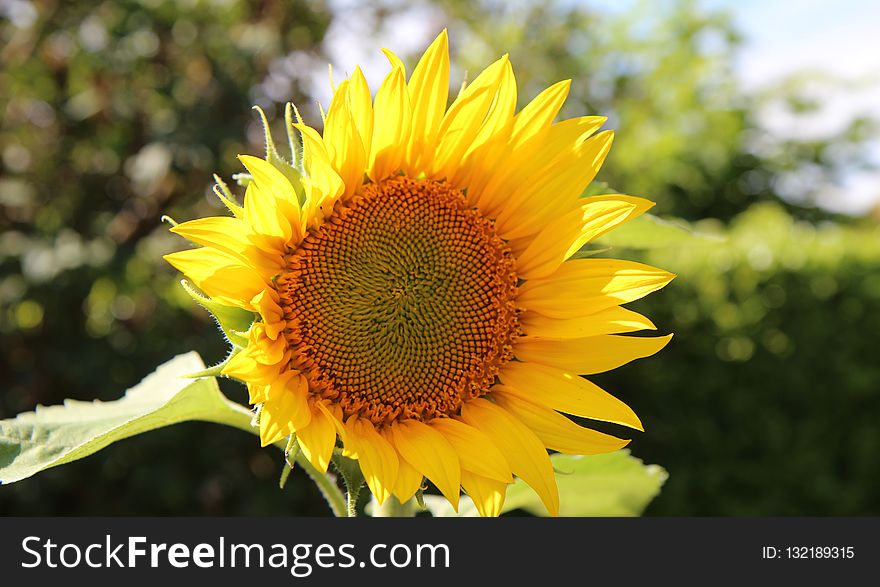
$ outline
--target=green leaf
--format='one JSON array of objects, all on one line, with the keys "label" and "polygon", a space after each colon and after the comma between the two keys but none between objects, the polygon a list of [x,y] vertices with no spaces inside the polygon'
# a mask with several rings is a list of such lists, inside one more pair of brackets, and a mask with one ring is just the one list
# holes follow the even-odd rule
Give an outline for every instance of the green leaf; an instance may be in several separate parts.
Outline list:
[{"label": "green leaf", "polygon": [[681,220],[666,220],[650,214],[646,214],[627,222],[602,236],[598,238],[597,242],[614,247],[637,249],[651,249],[667,247],[688,246],[698,246],[725,241],[722,236],[698,231],[685,221]]},{"label": "green leaf", "polygon": [[27,478],[43,470],[84,458],[113,443],[138,434],[185,421],[200,420],[232,425],[241,428],[247,426],[252,413],[246,407],[230,401],[222,394],[214,378],[194,380],[183,378],[188,374],[204,369],[205,365],[197,353],[191,352],[179,356],[164,364],[118,400],[107,402],[90,402],[66,400],[63,405],[37,407],[35,412],[22,413],[15,418],[0,421],[0,483],[7,484]]},{"label": "green leaf", "polygon": [[[560,498],[560,516],[582,517],[591,516],[638,516],[659,492],[668,475],[664,469],[656,465],[644,465],[642,461],[632,456],[628,450],[621,450],[612,453],[588,456],[576,456],[557,454],[551,456],[556,475]],[[548,514],[535,492],[518,479],[508,491],[503,510],[523,509],[535,515],[544,516]]]},{"label": "green leaf", "polygon": [[[641,460],[631,456],[628,450],[620,450],[612,453],[589,456],[576,456],[557,454],[551,456],[556,475],[560,498],[560,516],[575,517],[620,516],[638,516],[659,492],[668,475],[664,469],[656,465],[644,465]],[[547,512],[537,494],[521,480],[517,479],[513,485],[509,487],[502,512],[522,509],[539,516],[546,516]],[[458,514],[454,512],[447,499],[437,496],[425,496],[425,506],[436,518],[453,516],[468,517],[477,515],[473,502],[466,496],[462,497]]]}]

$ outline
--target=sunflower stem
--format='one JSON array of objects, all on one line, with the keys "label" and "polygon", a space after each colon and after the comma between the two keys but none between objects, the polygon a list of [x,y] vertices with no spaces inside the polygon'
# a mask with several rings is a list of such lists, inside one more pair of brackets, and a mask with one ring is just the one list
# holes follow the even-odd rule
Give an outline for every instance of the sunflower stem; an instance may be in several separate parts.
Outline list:
[{"label": "sunflower stem", "polygon": [[348,517],[357,517],[357,503],[360,493],[365,481],[362,472],[358,463],[352,459],[347,458],[338,453],[334,453],[332,460],[335,467],[340,473],[346,487],[346,507]]}]

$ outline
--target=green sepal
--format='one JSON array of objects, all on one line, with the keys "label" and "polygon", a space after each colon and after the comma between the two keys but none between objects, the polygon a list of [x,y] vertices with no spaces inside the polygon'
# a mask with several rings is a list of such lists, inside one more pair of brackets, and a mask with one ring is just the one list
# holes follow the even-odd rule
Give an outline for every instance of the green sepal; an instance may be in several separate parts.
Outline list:
[{"label": "green sepal", "polygon": [[422,511],[427,510],[427,507],[425,503],[424,496],[424,492],[421,487],[415,494],[415,499],[418,506]]},{"label": "green sepal", "polygon": [[[305,197],[305,191],[302,184],[302,176],[297,166],[289,161],[285,160],[277,151],[271,132],[269,123],[264,111],[258,105],[252,108],[257,111],[264,129],[264,138],[266,146],[266,160],[282,173],[288,180],[291,184],[301,205]],[[287,121],[287,116],[285,116],[285,124],[287,131],[288,139],[291,149],[292,160],[295,161],[297,152],[295,144],[291,142],[291,127]]]},{"label": "green sepal", "polygon": [[221,179],[219,175],[214,174],[215,185],[213,191],[235,217],[241,220],[244,216],[244,212],[243,207],[237,204],[234,197],[227,184]]},{"label": "green sepal", "polygon": [[225,359],[219,363],[203,370],[182,376],[188,378],[217,377],[224,376],[222,372],[225,367],[237,353],[242,349],[234,345],[233,348],[229,355]]},{"label": "green sepal", "polygon": [[181,280],[181,284],[190,297],[209,312],[215,319],[230,343],[240,347],[246,347],[248,343],[247,337],[240,334],[248,331],[256,317],[254,313],[238,308],[221,304],[212,299],[197,292],[194,287],[185,280]]},{"label": "green sepal", "polygon": [[227,333],[226,333],[230,341],[235,347],[240,348],[246,348],[249,343],[248,335],[248,331],[241,331],[231,330]]},{"label": "green sepal", "polygon": [[287,461],[282,467],[282,468],[279,480],[279,489],[284,489],[284,488],[289,477],[294,468],[294,464]]},{"label": "green sepal", "polygon": [[302,174],[302,147],[298,133],[294,126],[294,115],[295,109],[293,104],[289,102],[285,106],[285,113],[284,117],[285,123],[285,129],[288,140],[288,144],[291,154],[291,164]]},{"label": "green sepal", "polygon": [[290,474],[293,470],[295,466],[295,460],[299,453],[299,447],[296,434],[291,434],[288,438],[287,446],[284,451],[284,458],[285,464],[283,465],[279,481],[279,489],[283,489],[285,486]]}]

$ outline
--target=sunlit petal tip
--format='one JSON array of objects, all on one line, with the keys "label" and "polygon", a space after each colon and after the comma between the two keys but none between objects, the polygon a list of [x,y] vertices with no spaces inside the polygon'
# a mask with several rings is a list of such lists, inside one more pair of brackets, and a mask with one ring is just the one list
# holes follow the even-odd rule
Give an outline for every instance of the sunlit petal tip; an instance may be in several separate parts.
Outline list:
[{"label": "sunlit petal tip", "polygon": [[640,419],[639,419],[637,415],[634,424],[633,429],[637,430],[641,432],[645,432],[645,428]]},{"label": "sunlit petal tip", "polygon": [[555,515],[559,507],[559,496],[552,465],[543,443],[528,427],[502,407],[485,399],[479,398],[463,404],[460,416],[466,423],[479,429],[491,437],[509,463],[513,473],[520,477],[536,491],[551,514]]},{"label": "sunlit petal tip", "polygon": [[400,58],[391,50],[386,48],[382,48],[381,50],[389,62],[393,69],[398,69],[405,74],[405,66]]},{"label": "sunlit petal tip", "polygon": [[489,437],[479,430],[459,420],[448,418],[435,418],[429,425],[440,432],[456,451],[461,464],[462,473],[469,471],[476,475],[504,483],[512,483],[512,477],[510,468],[501,452]]},{"label": "sunlit petal tip", "polygon": [[345,426],[349,443],[353,445],[355,451],[367,484],[380,505],[390,496],[397,480],[399,463],[396,450],[375,428],[369,420],[352,416],[346,422]]},{"label": "sunlit petal tip", "polygon": [[439,431],[419,421],[411,420],[394,424],[391,428],[391,436],[396,449],[407,462],[436,485],[455,508],[458,503],[461,471],[458,456],[453,447]]},{"label": "sunlit petal tip", "polygon": [[307,426],[297,431],[300,448],[306,458],[322,473],[327,471],[332,456],[337,434],[336,427],[331,416],[317,405],[313,404],[310,408],[311,415],[310,422]]}]

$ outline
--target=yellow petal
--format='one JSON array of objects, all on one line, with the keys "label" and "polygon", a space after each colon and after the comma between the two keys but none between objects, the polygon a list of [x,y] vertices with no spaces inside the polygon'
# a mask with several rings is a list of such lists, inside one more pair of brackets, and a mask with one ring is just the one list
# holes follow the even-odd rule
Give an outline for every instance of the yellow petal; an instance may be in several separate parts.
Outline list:
[{"label": "yellow petal", "polygon": [[373,181],[377,182],[398,171],[403,160],[410,131],[411,113],[409,97],[405,84],[405,77],[402,68],[393,68],[385,79],[377,92],[374,105],[372,142],[369,157],[368,174]]},{"label": "yellow petal", "polygon": [[292,185],[286,177],[270,163],[260,158],[241,154],[239,158],[253,178],[246,191],[244,205],[244,218],[257,234],[277,239],[277,243],[273,243],[273,250],[283,251],[286,245],[298,231],[299,219],[298,199]]},{"label": "yellow petal", "polygon": [[[479,185],[480,181],[474,181],[475,177],[479,177],[494,173],[500,160],[508,150],[510,134],[513,128],[513,115],[516,105],[517,94],[516,83],[512,66],[508,60],[504,67],[495,98],[476,136],[468,147],[460,163],[446,180],[453,186],[468,190],[472,183]],[[469,197],[469,205],[475,205],[476,197]]]},{"label": "yellow petal", "polygon": [[260,410],[260,436],[263,447],[278,441],[294,432],[298,423],[304,423],[303,426],[308,425],[311,416],[307,404],[303,405],[304,400],[301,385],[305,378],[290,371],[280,376],[266,387],[266,399]]},{"label": "yellow petal", "polygon": [[249,342],[247,347],[243,352],[262,364],[269,365],[279,364],[286,361],[289,356],[289,348],[286,340],[277,338],[272,340],[267,334],[267,325],[262,322],[256,322],[251,325],[248,335]]},{"label": "yellow petal", "polygon": [[619,424],[642,431],[644,429],[639,419],[629,406],[582,377],[554,368],[532,363],[510,362],[504,366],[499,374],[499,378],[511,393],[517,393],[525,399],[548,407],[558,411],[586,418]]},{"label": "yellow petal", "polygon": [[254,405],[262,403],[266,401],[265,389],[266,389],[264,385],[257,384],[251,383],[247,383],[247,387],[249,396],[249,403]]},{"label": "yellow petal", "polygon": [[543,178],[552,175],[554,169],[565,165],[566,157],[571,160],[571,152],[606,121],[605,117],[581,117],[558,123],[542,130],[528,140],[508,151],[499,162],[498,167],[481,182],[478,177],[468,188],[469,198],[474,191],[473,196],[480,210],[488,216],[495,217],[512,206],[519,207],[523,200],[534,195],[535,178]]},{"label": "yellow petal", "polygon": [[323,139],[315,129],[299,122],[293,126],[300,131],[303,143],[303,168],[307,178],[306,184],[308,187],[306,207],[304,219],[309,220],[313,217],[319,205],[327,211],[343,193],[345,189],[342,179],[334,168]]},{"label": "yellow petal", "polygon": [[562,320],[543,316],[534,312],[525,312],[520,315],[519,321],[526,335],[547,338],[566,339],[632,332],[643,330],[656,330],[656,326],[646,317],[620,306],[612,306],[594,314]]},{"label": "yellow petal", "polygon": [[240,253],[248,244],[246,224],[237,218],[226,216],[219,217],[206,217],[178,224],[169,230],[173,233],[178,234],[191,241],[202,245],[211,246],[232,253]]},{"label": "yellow petal", "polygon": [[342,408],[337,404],[330,403],[326,400],[317,400],[313,405],[322,411],[332,422],[343,446],[343,451],[347,442],[347,433],[345,425],[343,423],[343,415]]},{"label": "yellow petal", "polygon": [[514,239],[537,233],[553,219],[557,217],[560,209],[567,210],[576,203],[579,197],[594,178],[609,152],[614,135],[612,131],[606,131],[586,140],[560,156],[542,175],[543,179],[532,186],[527,196],[522,189],[511,196],[511,203],[505,207],[497,217],[497,231],[503,238]]},{"label": "yellow petal", "polygon": [[351,77],[348,90],[349,108],[353,120],[363,144],[365,155],[369,157],[372,142],[373,126],[373,108],[370,90],[366,80],[360,68],[356,67]]},{"label": "yellow petal", "polygon": [[294,423],[295,429],[305,428],[311,421],[311,416],[312,412],[308,404],[310,393],[308,381],[303,375],[298,374],[291,378],[286,387],[285,393],[293,397],[293,403],[296,407],[296,413],[292,418]]},{"label": "yellow petal", "polygon": [[521,253],[517,254],[517,274],[524,279],[537,279],[549,276],[574,252],[590,239],[590,232],[608,223],[618,224],[635,210],[634,206],[625,202],[618,202],[588,206],[580,206],[574,210],[555,219],[544,227]]},{"label": "yellow petal", "polygon": [[571,80],[563,80],[547,88],[532,100],[521,112],[516,115],[512,134],[510,140],[514,146],[522,143],[535,135],[542,130],[550,126],[567,98],[571,84]]},{"label": "yellow petal", "polygon": [[494,479],[487,479],[468,471],[462,471],[462,486],[467,493],[471,498],[478,512],[484,517],[496,517],[500,515],[502,510],[506,493],[507,484],[498,481]]},{"label": "yellow petal", "polygon": [[460,421],[449,418],[436,418],[429,423],[430,426],[440,432],[449,442],[457,453],[463,470],[467,470],[477,475],[505,483],[512,483],[511,472],[506,460],[499,450],[493,443],[491,439],[479,430]]},{"label": "yellow petal", "polygon": [[261,446],[265,447],[279,441],[292,433],[292,426],[278,407],[267,402],[262,405],[259,418]]},{"label": "yellow petal", "polygon": [[405,77],[406,68],[402,60],[391,50],[386,48],[382,48],[381,50],[388,60],[390,65],[391,65],[392,69],[399,68],[403,72]]},{"label": "yellow petal", "polygon": [[538,363],[573,373],[584,375],[606,372],[637,359],[651,356],[663,348],[672,339],[671,335],[656,337],[639,337],[608,335],[558,340],[533,337],[522,337],[517,340],[514,349],[515,356],[523,361]]},{"label": "yellow petal", "polygon": [[446,107],[449,91],[449,57],[447,32],[445,28],[427,49],[419,61],[409,81],[408,89],[412,107],[412,129],[406,159],[406,168],[411,175],[416,176],[426,164],[421,162],[429,160],[436,148],[439,130]]},{"label": "yellow petal", "polygon": [[554,410],[526,400],[514,392],[510,392],[503,386],[496,386],[492,392],[492,397],[504,408],[532,430],[546,447],[564,453],[590,455],[611,452],[626,446],[630,441],[614,437],[579,425]]},{"label": "yellow petal", "polygon": [[551,462],[543,444],[531,430],[501,407],[484,399],[480,398],[465,403],[462,408],[461,417],[466,423],[480,430],[490,437],[505,457],[513,473],[520,477],[535,490],[547,508],[551,515],[557,515],[559,506],[558,492]]},{"label": "yellow petal", "polygon": [[253,399],[262,396],[265,392],[265,386],[277,377],[281,367],[271,368],[256,361],[245,349],[232,356],[222,370],[223,375],[245,381],[256,386],[254,389],[259,390],[259,394],[254,393],[251,398],[251,403],[261,403]]},{"label": "yellow petal", "polygon": [[508,60],[506,55],[487,68],[460,94],[452,104],[444,117],[439,130],[439,144],[431,160],[430,176],[439,179],[452,176],[480,129],[483,121],[494,99]]},{"label": "yellow petal", "polygon": [[[626,222],[630,221],[640,216],[652,208],[655,203],[643,198],[619,194],[613,194],[588,197],[581,200],[585,203],[583,207],[585,222],[578,238],[570,246],[565,256],[566,260],[585,244]],[[594,209],[599,210],[618,207],[622,202],[632,206],[631,212],[621,217],[616,216],[612,217],[600,218],[601,214],[595,213]]]},{"label": "yellow petal", "polygon": [[346,197],[350,195],[363,183],[364,171],[366,164],[366,154],[362,140],[358,133],[357,126],[350,111],[350,102],[348,98],[348,90],[350,83],[347,79],[341,83],[334,94],[328,110],[324,128],[324,138],[329,158],[333,167],[340,177],[344,186],[342,197]]},{"label": "yellow petal", "polygon": [[251,266],[244,264],[238,259],[228,254],[210,247],[204,247],[169,254],[162,257],[169,263],[188,277],[206,294],[220,303],[253,311],[251,300],[266,287],[267,283],[263,276]]},{"label": "yellow petal", "polygon": [[283,261],[280,255],[270,255],[255,246],[251,242],[247,224],[237,218],[231,217],[207,217],[181,223],[171,228],[170,231],[198,244],[208,246],[226,253],[238,259],[244,264],[252,266],[267,278],[271,278],[283,268]]},{"label": "yellow petal", "polygon": [[252,299],[251,304],[260,315],[265,325],[265,331],[268,338],[276,340],[286,327],[286,322],[283,311],[279,304],[280,299],[275,289],[267,287]]},{"label": "yellow petal", "polygon": [[565,319],[594,314],[609,307],[633,301],[661,288],[670,282],[675,276],[666,271],[635,262],[610,259],[577,259],[564,262],[557,271],[546,278],[527,281],[520,287],[517,302],[523,309],[536,312],[551,318]]},{"label": "yellow petal", "polygon": [[517,90],[515,77],[512,65],[509,61],[505,61],[503,67],[496,94],[487,114],[481,125],[480,129],[466,153],[471,153],[500,132],[509,122],[512,131],[513,125],[513,116],[517,101]]},{"label": "yellow petal", "polygon": [[297,430],[297,436],[302,453],[320,472],[326,472],[332,456],[336,440],[336,429],[332,417],[316,406],[311,411],[311,420],[308,426]]},{"label": "yellow petal", "polygon": [[524,279],[536,279],[549,276],[558,269],[561,264],[588,242],[621,224],[637,217],[652,207],[653,203],[643,199],[626,196],[614,199],[603,196],[602,199],[584,199],[585,203],[570,213],[560,216],[545,226],[534,238],[522,253],[517,254],[517,273]]},{"label": "yellow petal", "polygon": [[392,445],[376,431],[373,425],[367,420],[353,417],[345,424],[346,440],[359,462],[365,479],[368,486],[380,505],[390,496],[397,479],[399,463],[397,453]]},{"label": "yellow petal", "polygon": [[423,481],[423,475],[407,462],[401,454],[399,460],[398,474],[394,489],[394,494],[401,503],[404,503],[413,497],[420,488]]},{"label": "yellow petal", "polygon": [[433,482],[457,511],[460,491],[460,467],[458,455],[453,447],[441,433],[425,424],[414,419],[392,424],[391,431],[394,444],[401,456],[418,471]]}]

